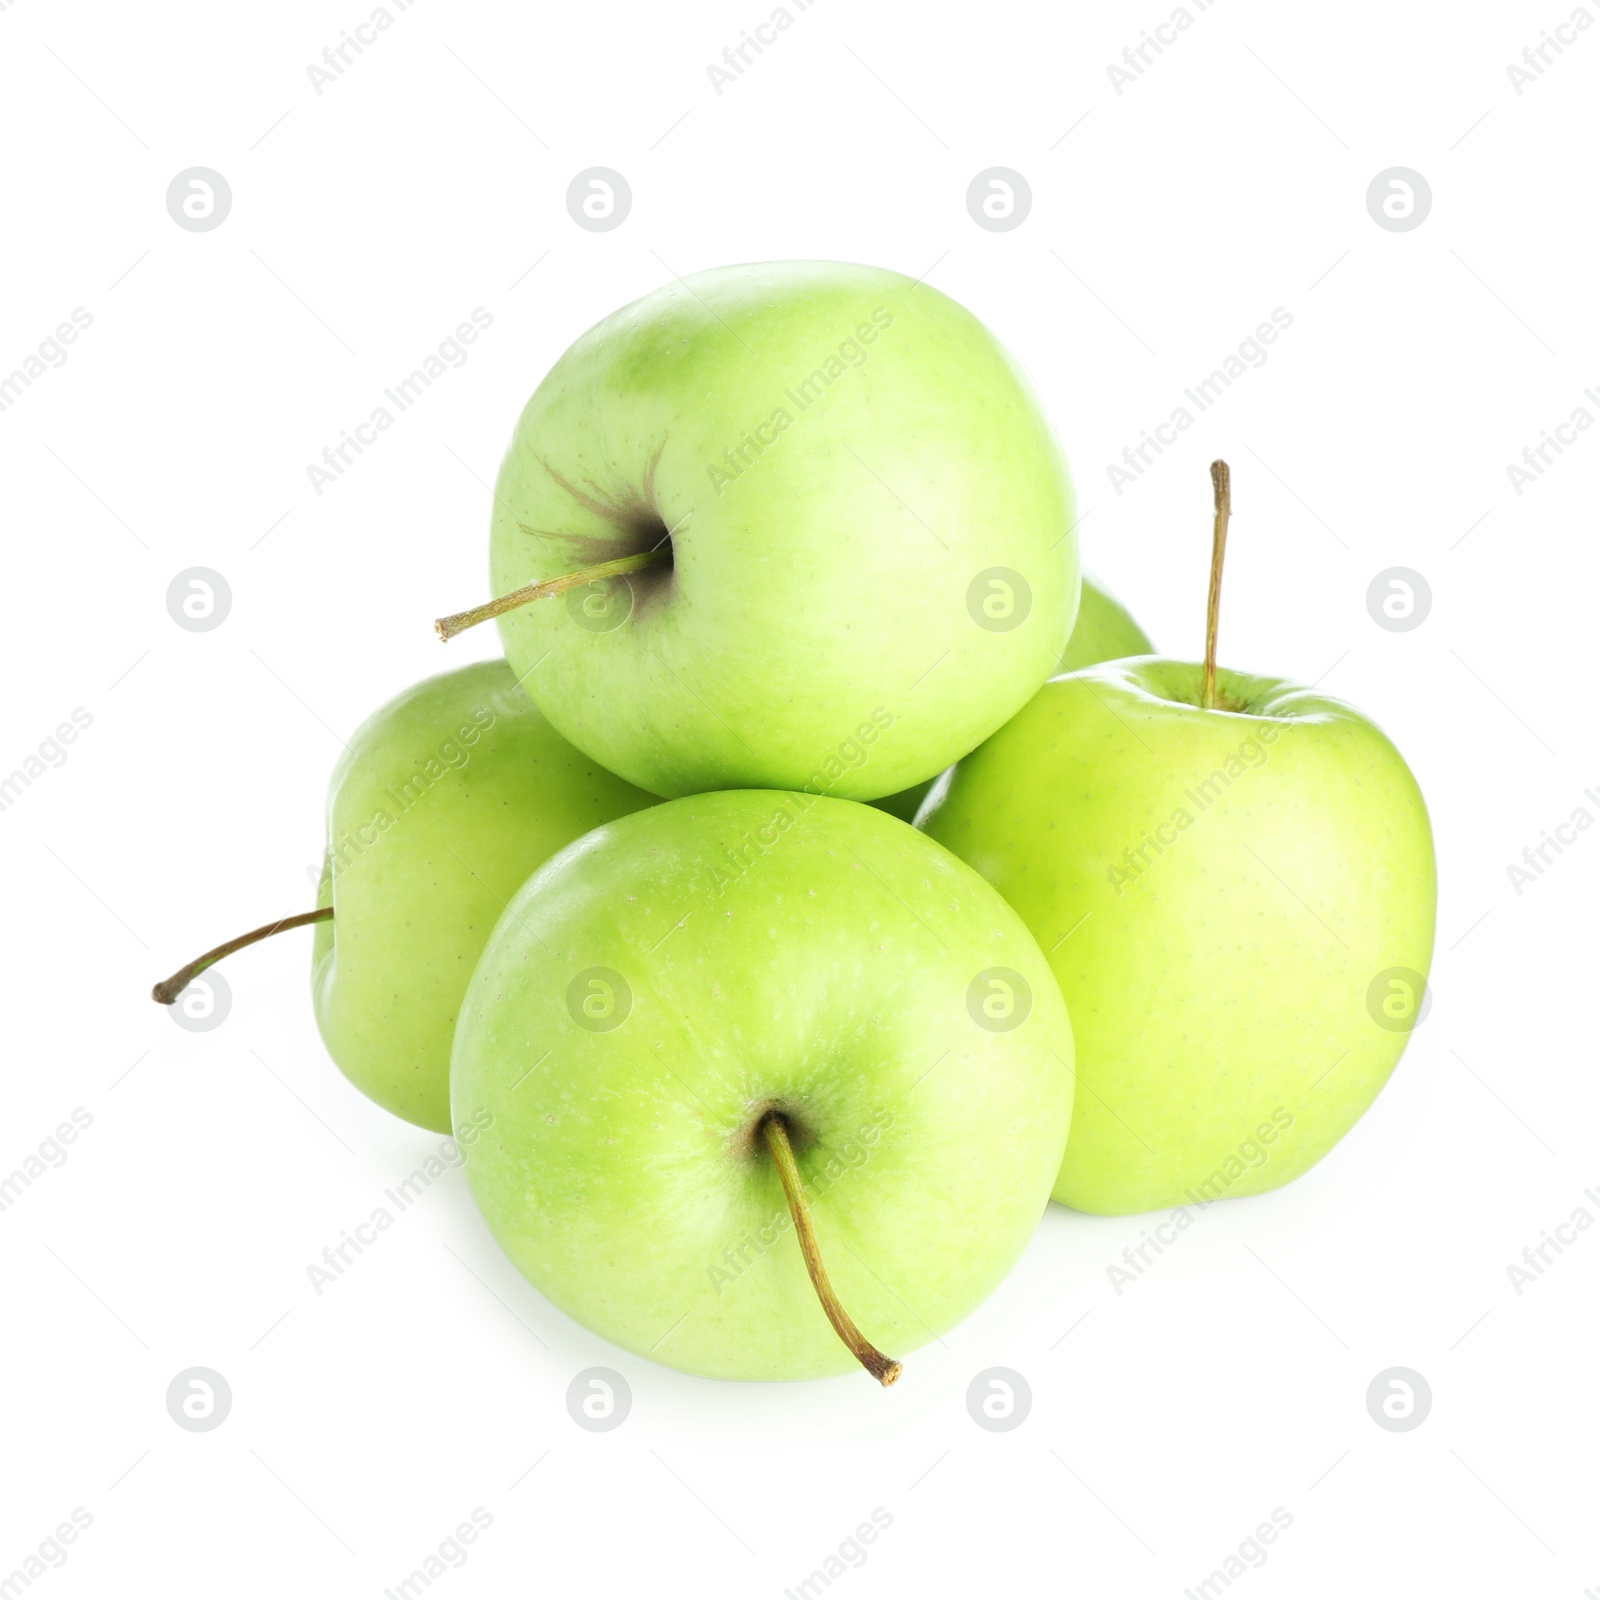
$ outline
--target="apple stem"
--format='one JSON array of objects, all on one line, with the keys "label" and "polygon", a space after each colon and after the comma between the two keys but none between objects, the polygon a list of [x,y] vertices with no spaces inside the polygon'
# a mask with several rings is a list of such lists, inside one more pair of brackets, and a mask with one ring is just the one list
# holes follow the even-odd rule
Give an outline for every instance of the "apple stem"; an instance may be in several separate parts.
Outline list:
[{"label": "apple stem", "polygon": [[1219,458],[1210,464],[1214,503],[1213,543],[1207,607],[1206,640],[1202,686],[1202,708],[1213,709],[1216,704],[1216,651],[1219,623],[1222,578],[1227,531],[1231,514],[1231,479],[1228,464]]},{"label": "apple stem", "polygon": [[152,999],[163,1005],[172,1005],[194,977],[229,955],[285,930],[330,920],[335,916],[333,908],[328,906],[275,921],[221,944],[192,961],[152,988]]},{"label": "apple stem", "polygon": [[438,619],[433,624],[441,640],[446,642],[466,630],[534,601],[561,593],[590,582],[669,563],[672,559],[670,549],[658,548],[601,563],[552,579],[527,585],[473,608]]},{"label": "apple stem", "polygon": [[804,1196],[804,1189],[788,1136],[786,1120],[780,1112],[769,1112],[762,1120],[761,1131],[778,1173],[795,1227],[805,1265],[826,1316],[843,1343],[869,1373],[887,1388],[901,1376],[902,1364],[884,1355],[865,1338],[841,1305],[826,1274]]}]

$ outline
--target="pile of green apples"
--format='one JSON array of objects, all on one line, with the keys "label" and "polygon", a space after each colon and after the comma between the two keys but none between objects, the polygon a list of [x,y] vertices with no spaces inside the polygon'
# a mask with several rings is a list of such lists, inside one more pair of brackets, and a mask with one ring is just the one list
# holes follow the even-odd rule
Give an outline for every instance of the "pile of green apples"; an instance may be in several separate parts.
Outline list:
[{"label": "pile of green apples", "polygon": [[167,1005],[212,961],[283,928],[314,923],[313,1002],[326,1048],[352,1084],[403,1119],[458,1138],[471,1191],[497,1241],[534,1286],[585,1326],[628,1350],[694,1373],[738,1379],[807,1379],[862,1367],[891,1384],[898,1359],[969,1315],[1014,1264],[1051,1199],[1080,1211],[1121,1215],[1257,1193],[1301,1175],[1351,1128],[1391,1074],[1424,1003],[1434,929],[1436,868],[1419,786],[1385,734],[1352,707],[1298,684],[1216,668],[1217,614],[1231,498],[1226,466],[1213,466],[1212,566],[1203,661],[1163,659],[1123,608],[1079,571],[1072,490],[1057,442],[1022,371],[973,314],[924,283],[865,266],[789,262],[709,271],[647,295],[584,334],[545,377],[520,417],[493,496],[489,603],[439,622],[443,637],[495,617],[505,656],[426,680],[374,713],[333,772],[318,906],[220,945],[155,988]]}]

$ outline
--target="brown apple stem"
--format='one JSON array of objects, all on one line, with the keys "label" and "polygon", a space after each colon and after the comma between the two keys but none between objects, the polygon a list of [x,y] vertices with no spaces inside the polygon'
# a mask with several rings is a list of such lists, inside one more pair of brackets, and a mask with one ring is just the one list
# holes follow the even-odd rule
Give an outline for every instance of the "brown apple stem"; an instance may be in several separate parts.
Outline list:
[{"label": "brown apple stem", "polygon": [[805,1200],[803,1184],[788,1136],[787,1125],[782,1113],[770,1112],[764,1117],[760,1128],[780,1179],[794,1224],[805,1265],[825,1314],[842,1342],[871,1375],[887,1388],[901,1376],[902,1364],[884,1355],[866,1339],[843,1308],[827,1277]]},{"label": "brown apple stem", "polygon": [[172,1005],[194,977],[229,955],[283,931],[332,919],[335,911],[329,906],[291,916],[260,927],[226,942],[205,953],[153,987],[152,998],[162,1005]]},{"label": "brown apple stem", "polygon": [[1210,470],[1214,497],[1213,543],[1207,607],[1206,640],[1202,687],[1202,708],[1213,709],[1216,703],[1216,651],[1219,623],[1222,578],[1227,531],[1231,514],[1231,483],[1229,465],[1221,459],[1211,462]]},{"label": "brown apple stem", "polygon": [[534,601],[561,593],[596,580],[638,571],[670,562],[672,553],[664,547],[651,550],[601,563],[552,579],[524,586],[476,607],[435,620],[435,629],[442,641],[447,641],[466,630]]}]

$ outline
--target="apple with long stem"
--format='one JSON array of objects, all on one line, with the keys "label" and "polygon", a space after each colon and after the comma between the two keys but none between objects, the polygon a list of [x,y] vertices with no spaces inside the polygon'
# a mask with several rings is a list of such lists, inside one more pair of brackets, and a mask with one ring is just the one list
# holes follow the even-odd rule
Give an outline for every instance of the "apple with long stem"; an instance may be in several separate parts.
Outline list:
[{"label": "apple with long stem", "polygon": [[861,1366],[887,1385],[905,1352],[946,1332],[989,1293],[1023,1249],[1049,1197],[1072,1111],[1072,1037],[1066,1011],[1043,955],[1016,915],[979,876],[918,832],[866,805],[781,791],[723,791],[669,802],[603,826],[555,857],[515,896],[483,952],[457,1025],[450,1086],[455,1119],[485,1127],[464,1159],[470,1189],[496,1239],[535,1288],[587,1327],[624,1348],[693,1373],[740,1379],[816,1378]]},{"label": "apple with long stem", "polygon": [[1361,712],[1308,686],[1218,669],[1216,652],[1223,558],[1232,500],[1228,468],[1214,463],[1213,551],[1203,663],[1151,657],[1103,665],[1051,680],[1016,718],[958,765],[925,806],[918,825],[982,873],[1015,907],[1048,953],[1074,1021],[1080,1094],[1054,1197],[1083,1211],[1124,1214],[1270,1190],[1304,1172],[1344,1135],[1383,1087],[1425,1010],[1437,895],[1432,834],[1421,791],[1394,744]]},{"label": "apple with long stem", "polygon": [[447,1075],[456,1016],[473,967],[506,903],[536,867],[588,830],[656,800],[603,770],[560,737],[523,693],[504,661],[491,661],[436,676],[407,690],[374,713],[352,737],[329,783],[327,848],[317,906],[221,944],[154,987],[153,998],[170,1006],[192,979],[227,955],[288,929],[314,923],[313,1006],[328,1051],[348,1079],[378,1104],[412,1122],[445,1133],[450,1129]]},{"label": "apple with long stem", "polygon": [[490,552],[494,600],[436,623],[443,638],[494,617],[511,666],[558,731],[609,769],[651,792],[674,797],[717,788],[776,787],[870,800],[930,778],[1001,725],[1049,675],[1071,633],[1079,589],[1072,493],[1056,441],[1021,370],[973,314],[926,284],[886,270],[819,261],[725,267],[677,281],[622,309],[582,336],[557,362],[523,410],[495,487]]}]

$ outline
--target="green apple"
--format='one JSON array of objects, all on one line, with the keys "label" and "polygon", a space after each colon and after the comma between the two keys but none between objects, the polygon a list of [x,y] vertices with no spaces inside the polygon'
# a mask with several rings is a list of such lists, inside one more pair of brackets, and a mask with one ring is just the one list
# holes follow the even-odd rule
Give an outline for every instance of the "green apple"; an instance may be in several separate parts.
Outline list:
[{"label": "green apple", "polygon": [[316,912],[290,918],[225,945],[158,987],[156,998],[170,1004],[194,973],[258,936],[314,920],[313,1003],[323,1041],[344,1075],[369,1098],[414,1124],[450,1132],[448,1074],[455,1019],[473,967],[506,903],[536,867],[590,829],[656,800],[600,768],[559,736],[529,700],[504,661],[490,661],[436,676],[413,687],[381,707],[353,735],[331,778],[327,810],[328,838]]},{"label": "green apple", "polygon": [[1097,666],[1050,681],[1017,717],[951,771],[923,810],[919,825],[979,871],[1009,900],[1048,953],[1073,1019],[1080,1095],[1054,1198],[1081,1210],[1116,1215],[1270,1190],[1307,1170],[1348,1131],[1388,1079],[1423,1008],[1435,927],[1435,862],[1429,819],[1419,787],[1396,748],[1372,722],[1341,700],[1283,680],[1220,672],[1208,707],[1203,665],[1147,658]]},{"label": "green apple", "polygon": [[[618,311],[582,336],[557,362],[524,409],[495,485],[490,578],[500,601],[440,622],[440,633],[497,614],[506,656],[556,730],[610,769],[652,792],[673,797],[717,788],[774,787],[869,800],[930,778],[1017,712],[1049,674],[1072,629],[1079,582],[1073,500],[1060,450],[1022,372],[975,316],[935,289],[894,272],[838,263],[792,262],[721,268],[675,282]],[[537,604],[508,604],[593,569],[617,573]]]},{"label": "green apple", "polygon": [[[1080,603],[1071,637],[1051,676],[1100,662],[1151,653],[1155,647],[1125,607],[1086,572],[1082,577]],[[872,802],[876,806],[908,822],[914,822],[918,809],[933,784],[933,779]]]},{"label": "green apple", "polygon": [[315,934],[313,993],[318,1024],[328,1050],[344,1074],[368,1096],[408,1121],[449,1132],[449,1062],[457,1012],[478,958],[507,903],[535,868],[600,824],[655,803],[656,799],[603,769],[564,740],[519,689],[509,665],[498,659],[433,677],[388,702],[357,730],[333,773],[328,798],[328,845],[318,902],[336,912]]},{"label": "green apple", "polygon": [[[470,1188],[496,1239],[535,1287],[588,1328],[631,1351],[697,1374],[740,1379],[810,1378],[846,1371],[876,1345],[903,1352],[945,1332],[981,1301],[1010,1267],[1038,1222],[1061,1158],[1072,1100],[1071,1027],[1046,961],[1014,912],[973,872],[915,830],[865,805],[796,793],[727,791],[672,801],[597,829],[536,872],[501,918],[471,982],[456,1035],[451,1084],[456,1122],[484,1129],[464,1158]],[[861,1350],[835,1336],[791,1224],[805,1215],[837,1297],[865,1332]],[[804,1194],[788,1198],[772,1141],[776,1122],[793,1152]]]},{"label": "green apple", "polygon": [[1082,582],[1080,606],[1072,634],[1052,676],[1107,661],[1149,654],[1155,650],[1152,642],[1127,609],[1098,582],[1085,573]]}]

